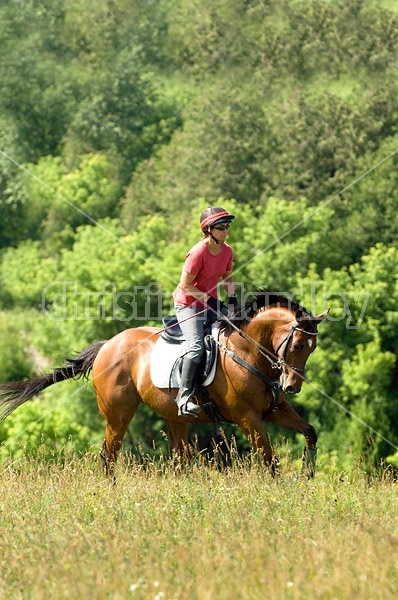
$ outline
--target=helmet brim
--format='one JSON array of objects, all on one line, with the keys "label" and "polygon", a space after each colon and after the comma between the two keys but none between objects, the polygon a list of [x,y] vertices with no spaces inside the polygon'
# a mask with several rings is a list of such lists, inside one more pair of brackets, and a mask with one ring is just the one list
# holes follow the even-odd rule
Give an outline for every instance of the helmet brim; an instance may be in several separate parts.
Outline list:
[{"label": "helmet brim", "polygon": [[212,227],[218,224],[229,223],[231,223],[235,217],[234,215],[227,215],[229,216],[222,217],[219,219],[218,219],[211,224],[211,228]]}]

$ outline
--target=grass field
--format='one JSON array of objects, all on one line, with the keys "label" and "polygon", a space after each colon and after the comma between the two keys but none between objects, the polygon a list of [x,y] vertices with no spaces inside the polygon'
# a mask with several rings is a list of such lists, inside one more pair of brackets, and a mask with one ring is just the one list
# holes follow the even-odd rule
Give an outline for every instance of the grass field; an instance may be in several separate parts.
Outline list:
[{"label": "grass field", "polygon": [[121,461],[117,469],[117,485],[113,486],[104,479],[96,457],[87,455],[81,458],[70,456],[62,462],[49,463],[24,459],[20,462],[0,467],[0,512],[1,526],[0,551],[0,594],[2,599],[101,599],[202,600],[323,598],[328,599],[391,599],[396,597],[398,580],[398,485],[388,476],[368,477],[358,469],[353,474],[328,474],[319,472],[313,481],[295,479],[296,464],[284,464],[280,478],[272,479],[252,456],[234,460],[232,466],[221,471],[198,456],[188,468],[165,459],[143,463]]}]

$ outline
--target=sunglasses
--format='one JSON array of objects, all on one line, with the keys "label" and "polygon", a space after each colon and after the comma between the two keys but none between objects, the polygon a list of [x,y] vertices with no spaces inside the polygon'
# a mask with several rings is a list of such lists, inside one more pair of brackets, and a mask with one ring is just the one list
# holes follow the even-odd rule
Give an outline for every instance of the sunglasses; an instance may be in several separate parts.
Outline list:
[{"label": "sunglasses", "polygon": [[227,225],[223,225],[213,226],[213,229],[215,229],[219,231],[225,231],[229,229],[229,224],[225,224]]}]

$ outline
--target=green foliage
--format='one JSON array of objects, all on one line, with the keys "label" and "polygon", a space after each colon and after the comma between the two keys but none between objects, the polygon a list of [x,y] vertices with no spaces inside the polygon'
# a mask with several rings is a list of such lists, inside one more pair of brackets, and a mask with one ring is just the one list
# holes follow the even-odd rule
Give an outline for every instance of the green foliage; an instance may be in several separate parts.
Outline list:
[{"label": "green foliage", "polygon": [[270,198],[265,209],[256,209],[251,217],[246,219],[239,233],[241,244],[238,255],[241,262],[243,257],[247,257],[244,263],[238,266],[239,274],[243,281],[250,282],[252,288],[265,287],[275,290],[280,290],[288,293],[293,283],[306,276],[310,265],[316,263],[318,269],[322,271],[328,263],[331,252],[331,244],[328,235],[330,221],[333,217],[333,212],[329,207],[318,211],[309,206],[305,199],[292,203],[274,198]]},{"label": "green foliage", "polygon": [[[106,150],[127,169],[133,169],[139,161],[148,157],[154,148],[168,140],[172,131],[179,124],[178,111],[172,103],[161,100],[148,72],[147,61],[156,59],[159,51],[159,40],[163,27],[161,2],[154,0],[150,3],[135,2],[135,6],[125,2],[111,8],[94,2],[83,3],[72,0],[58,0],[50,5],[47,1],[20,3],[15,0],[0,9],[0,20],[3,25],[0,77],[4,86],[0,101],[0,114],[4,115],[15,125],[17,142],[22,147],[25,160],[38,160],[41,155],[58,154],[66,143],[70,161],[73,155]],[[124,171],[124,179],[129,175]]]},{"label": "green foliage", "polygon": [[114,157],[123,157],[124,176],[129,175],[139,162],[149,157],[158,146],[168,141],[173,131],[179,123],[174,107],[159,99],[151,79],[143,70],[140,52],[133,48],[121,51],[111,66],[111,72],[101,73],[96,81],[91,84],[89,97],[81,102],[70,126],[68,134],[68,153],[107,152]]},{"label": "green foliage", "polygon": [[[388,248],[380,244],[371,250],[359,263],[340,273],[326,269],[321,280],[313,271],[310,279],[302,282],[303,301],[308,307],[313,303],[318,310],[332,300],[331,321],[325,325],[326,330],[321,332],[320,346],[310,360],[308,375],[310,386],[304,386],[299,400],[315,417],[322,440],[328,448],[338,447],[341,463],[347,468],[360,455],[366,464],[376,463],[391,453],[398,440],[396,397],[396,328],[398,313],[396,302],[397,294],[397,282],[396,267],[398,256],[396,248]],[[317,289],[319,298],[315,298]]]},{"label": "green foliage", "polygon": [[[42,238],[46,239],[63,230],[67,224],[74,230],[78,226],[90,222],[94,224],[104,216],[112,216],[115,212],[115,208],[120,191],[120,184],[117,177],[117,172],[105,155],[84,155],[78,169],[60,174],[58,181],[50,184],[50,189],[47,188],[47,196],[51,196],[51,201],[47,207],[47,212],[41,224],[43,229]],[[46,162],[44,162],[43,179],[40,172],[41,162],[38,163],[39,174],[32,173],[41,180],[35,183],[38,192],[39,186],[42,180],[48,185],[46,179]],[[41,192],[43,186],[39,187]],[[33,199],[32,194],[28,196]]]},{"label": "green foliage", "polygon": [[29,351],[26,345],[26,341],[16,325],[10,318],[7,312],[0,312],[0,354],[1,358],[0,367],[0,382],[15,381],[23,379],[32,373],[32,364]]},{"label": "green foliage", "polygon": [[0,298],[2,302],[6,304],[11,303],[18,306],[31,306],[40,307],[42,300],[42,293],[47,284],[55,279],[57,271],[56,262],[53,258],[46,256],[42,246],[36,241],[29,240],[22,243],[16,248],[8,248],[3,254],[3,259],[0,266],[0,275],[1,287]]},{"label": "green foliage", "polygon": [[73,450],[84,452],[92,444],[99,447],[101,439],[101,432],[95,433],[94,429],[99,420],[97,414],[94,422],[87,419],[88,415],[83,419],[82,410],[74,411],[75,402],[72,394],[60,394],[59,389],[54,398],[54,392],[46,392],[40,400],[25,404],[23,408],[12,415],[0,426],[0,436],[3,443],[0,452],[3,460],[10,456],[15,460],[26,455],[50,459],[56,454],[65,454]]},{"label": "green foliage", "polygon": [[78,82],[71,80],[69,71],[65,68],[63,36],[59,36],[59,28],[63,18],[63,0],[57,0],[49,6],[45,0],[25,2],[21,4],[15,0],[1,7],[0,18],[4,34],[1,55],[0,77],[3,83],[3,90],[0,101],[1,112],[11,118],[17,130],[18,143],[22,146],[26,159],[36,159],[42,154],[55,153],[63,136],[66,132],[68,123],[75,108],[78,95]]},{"label": "green foliage", "polygon": [[334,205],[336,210],[336,219],[333,224],[333,235],[340,250],[340,262],[347,264],[358,262],[364,252],[364,248],[369,248],[380,242],[394,246],[398,237],[398,229],[396,215],[398,203],[398,177],[397,173],[398,155],[398,136],[386,137],[375,152],[368,152],[357,161],[351,182],[358,180],[353,187],[346,191]]},{"label": "green foliage", "polygon": [[143,2],[139,0],[120,0],[116,3],[99,3],[94,0],[87,0],[83,3],[79,0],[65,0],[63,4],[65,13],[62,29],[63,38],[67,43],[71,53],[81,60],[84,65],[89,66],[93,65],[100,70],[106,62],[106,69],[111,66],[115,55],[127,47],[134,47],[140,50],[145,64],[154,64],[161,63],[164,56],[164,36],[166,29],[166,20],[167,12],[171,7],[163,0],[147,0]]},{"label": "green foliage", "polygon": [[[123,214],[126,224],[135,224],[137,215],[160,211],[166,214],[170,203],[177,200],[177,206],[183,207],[198,197],[206,197],[211,203],[218,197],[234,198],[241,204],[264,207],[273,195],[293,202],[305,195],[313,206],[339,193],[358,176],[364,160],[358,166],[358,159],[367,152],[375,151],[383,138],[395,132],[396,111],[394,101],[397,91],[394,82],[386,89],[372,89],[364,94],[359,84],[351,96],[342,99],[337,93],[324,92],[316,94],[302,90],[300,84],[294,86],[288,100],[282,99],[282,90],[277,90],[271,100],[267,80],[262,88],[260,83],[254,96],[243,86],[236,90],[235,83],[211,90],[200,97],[200,104],[192,103],[185,127],[174,139],[174,143],[162,149],[155,162],[152,158],[137,171],[127,191]],[[146,204],[139,204],[144,196]],[[379,119],[382,106],[383,119]]]},{"label": "green foliage", "polygon": [[18,229],[12,231],[14,243],[25,239],[45,240],[47,252],[53,254],[65,245],[70,246],[73,242],[73,233],[78,225],[90,223],[94,224],[103,217],[117,215],[117,204],[121,191],[118,167],[105,154],[89,154],[81,157],[80,163],[72,170],[68,170],[60,157],[46,156],[42,158],[35,164],[28,164],[14,176],[17,196],[5,199],[4,205],[10,205],[15,214],[15,219]]},{"label": "green foliage", "polygon": [[390,7],[383,8],[367,0],[354,0],[331,2],[316,0],[293,2],[289,0],[270,0],[266,2],[239,0],[229,3],[200,0],[193,2],[178,0],[173,3],[173,13],[169,18],[168,45],[177,65],[198,77],[207,77],[209,73],[218,72],[236,67],[255,68],[260,71],[275,72],[277,76],[285,78],[292,74],[305,78],[321,70],[343,72],[349,69],[367,68],[375,72],[388,66],[398,46],[397,15],[390,12]]},{"label": "green foliage", "polygon": [[18,160],[22,159],[16,140],[16,133],[15,129],[4,116],[0,118],[0,248],[5,247],[20,239],[20,229],[24,227],[24,221],[22,213],[23,199],[23,195],[18,177]]}]

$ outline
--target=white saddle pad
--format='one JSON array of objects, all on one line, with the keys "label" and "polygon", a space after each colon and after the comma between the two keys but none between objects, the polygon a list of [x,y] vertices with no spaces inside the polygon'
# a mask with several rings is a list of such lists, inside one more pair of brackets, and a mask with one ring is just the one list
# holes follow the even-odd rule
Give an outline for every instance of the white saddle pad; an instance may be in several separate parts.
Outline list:
[{"label": "white saddle pad", "polygon": [[[151,379],[154,385],[159,388],[177,388],[180,386],[179,363],[178,358],[184,354],[187,350],[185,342],[181,344],[173,344],[166,342],[163,338],[159,337],[152,350],[150,362],[150,371]],[[216,356],[210,372],[206,379],[201,385],[207,386],[211,384],[215,375],[217,363],[218,346],[216,346]],[[212,335],[217,341],[219,333],[219,325],[215,324],[212,328]]]}]

